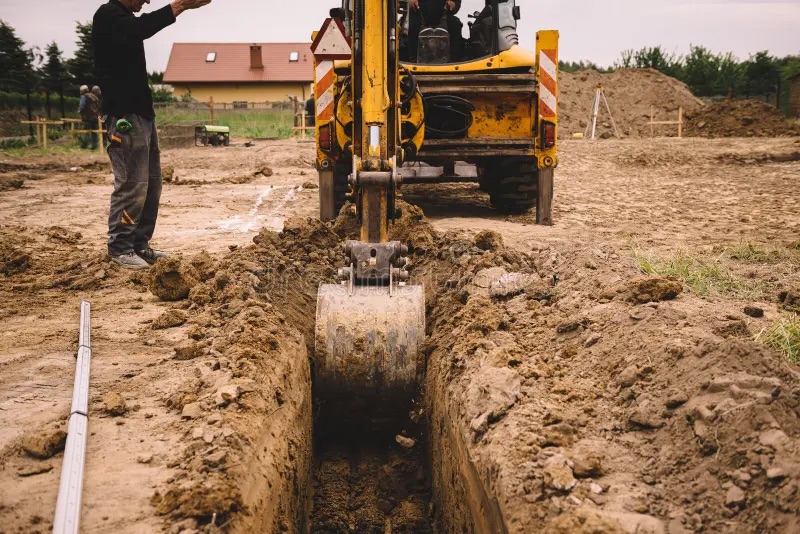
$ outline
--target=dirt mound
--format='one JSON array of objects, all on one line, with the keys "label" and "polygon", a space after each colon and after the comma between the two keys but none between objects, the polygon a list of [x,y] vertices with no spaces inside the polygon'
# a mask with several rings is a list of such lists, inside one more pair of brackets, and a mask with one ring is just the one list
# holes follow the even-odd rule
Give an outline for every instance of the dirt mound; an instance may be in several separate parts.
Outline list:
[{"label": "dirt mound", "polygon": [[3,243],[0,246],[0,273],[8,276],[14,274],[21,273],[28,269],[30,265],[30,256],[21,250],[9,244]]},{"label": "dirt mound", "polygon": [[[622,137],[641,137],[650,136],[650,113],[653,106],[656,120],[677,120],[679,106],[683,108],[685,113],[696,113],[704,107],[703,102],[696,98],[684,83],[652,69],[621,69],[611,73],[602,73],[592,70],[583,70],[572,73],[560,72],[559,114],[560,138],[569,138],[575,133],[583,133],[591,119],[596,85],[602,84],[614,120]],[[598,117],[597,135],[602,138],[614,137],[613,124],[601,102],[601,111]],[[664,135],[677,135],[677,128],[658,127],[657,133]]]},{"label": "dirt mound", "polygon": [[41,235],[39,239],[27,237],[25,227],[0,226],[0,274],[11,277],[14,290],[21,291],[59,288],[80,291],[99,288],[115,282],[120,270],[105,253],[89,251],[75,246],[81,238],[81,234],[56,226],[48,228],[44,233],[46,240]]},{"label": "dirt mound", "polygon": [[13,190],[21,188],[24,184],[24,180],[20,178],[13,176],[0,176],[0,192]]},{"label": "dirt mound", "polygon": [[175,301],[184,299],[188,297],[191,290],[199,281],[200,276],[190,262],[183,262],[177,258],[169,258],[157,261],[151,268],[151,273],[150,291],[160,299],[166,301]]},{"label": "dirt mound", "polygon": [[[477,465],[486,487],[491,487],[506,524],[513,525],[512,532],[635,532],[724,531],[734,520],[740,529],[779,531],[794,525],[794,512],[800,504],[796,436],[800,435],[800,425],[794,412],[800,395],[800,382],[778,354],[738,335],[749,330],[744,317],[723,315],[715,305],[680,292],[681,286],[667,279],[640,277],[634,266],[611,251],[544,251],[516,258],[516,265],[500,255],[455,242],[446,244],[454,256],[443,263],[425,261],[416,276],[450,272],[445,291],[430,299],[426,412],[431,415],[431,449],[451,451],[433,466],[435,502],[458,507],[451,494],[471,494],[468,480],[459,477],[467,465]],[[522,269],[530,278],[556,282],[547,300],[526,289],[509,298],[492,298],[482,287]],[[458,509],[445,522],[453,530],[470,529],[470,510]],[[454,439],[466,444],[466,451],[451,450]],[[576,507],[590,505],[592,518]]]},{"label": "dirt mound", "polygon": [[777,108],[766,103],[754,100],[724,100],[709,105],[705,108],[687,113],[688,122],[684,131],[686,136],[715,138],[724,137],[779,137],[800,135],[800,127],[788,121]]}]

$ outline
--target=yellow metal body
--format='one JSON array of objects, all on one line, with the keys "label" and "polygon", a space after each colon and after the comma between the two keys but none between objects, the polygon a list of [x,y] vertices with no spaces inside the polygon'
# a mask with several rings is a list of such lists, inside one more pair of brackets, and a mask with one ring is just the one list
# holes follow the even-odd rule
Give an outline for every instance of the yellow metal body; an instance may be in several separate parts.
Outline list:
[{"label": "yellow metal body", "polygon": [[[511,94],[491,90],[473,94],[469,99],[474,106],[473,121],[466,137],[473,139],[485,138],[506,139],[510,138],[539,140],[540,135],[539,126],[540,117],[536,99],[529,94]],[[524,68],[537,78],[541,78],[539,58],[542,50],[553,50],[557,55],[559,34],[554,29],[537,32],[535,52],[516,46],[495,56],[458,64],[430,65],[401,64],[400,67],[423,80],[426,75],[437,75],[502,74],[511,70],[518,72]],[[341,86],[341,82],[351,70],[351,60],[333,61],[334,70],[337,74],[337,90],[341,96],[336,111],[336,119],[331,121],[335,131],[336,147],[333,152],[318,149],[317,157],[318,166],[336,159],[336,153],[352,141],[352,136],[342,127],[353,120],[352,95],[350,88]],[[366,102],[369,113],[364,112],[363,124],[380,123],[385,114],[387,88],[381,77],[367,76],[366,79],[375,84]],[[414,95],[409,111],[401,116],[401,122],[409,122],[421,127],[410,140],[403,137],[401,144],[410,141],[420,150],[425,141],[424,106],[421,95]],[[526,154],[533,157],[539,169],[558,166],[557,145],[544,149],[539,141],[531,144]],[[363,68],[365,77],[370,71],[368,55],[365,51]],[[371,58],[376,65],[371,72],[383,72],[383,66],[377,58]],[[381,151],[386,149],[386,137],[381,133]],[[558,127],[558,114],[548,119]],[[376,168],[374,163],[367,165],[362,164],[362,168]],[[375,24],[384,32],[385,25]],[[385,155],[381,159],[391,159],[391,155]],[[444,159],[456,159],[444,155]]]}]

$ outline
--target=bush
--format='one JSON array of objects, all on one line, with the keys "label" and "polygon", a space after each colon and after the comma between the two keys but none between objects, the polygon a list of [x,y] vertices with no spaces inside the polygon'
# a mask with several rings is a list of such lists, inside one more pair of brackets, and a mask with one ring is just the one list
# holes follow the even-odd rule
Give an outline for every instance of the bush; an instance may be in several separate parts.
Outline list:
[{"label": "bush", "polygon": [[[27,102],[26,95],[22,93],[0,92],[0,110],[27,110]],[[41,111],[45,109],[46,101],[45,95],[40,93],[31,94],[31,106],[33,111]],[[80,101],[79,97],[65,96],[65,107],[68,113],[77,110]],[[60,98],[55,94],[51,94],[50,101],[52,110],[58,110],[60,107]]]}]

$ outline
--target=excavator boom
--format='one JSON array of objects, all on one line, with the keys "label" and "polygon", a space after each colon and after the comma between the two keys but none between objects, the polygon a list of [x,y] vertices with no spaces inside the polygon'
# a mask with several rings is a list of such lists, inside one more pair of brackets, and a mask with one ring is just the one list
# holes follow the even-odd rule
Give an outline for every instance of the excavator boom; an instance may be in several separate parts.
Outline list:
[{"label": "excavator boom", "polygon": [[351,19],[352,57],[350,64],[350,104],[353,120],[352,164],[349,179],[360,222],[360,240],[347,242],[344,252],[344,265],[338,272],[339,284],[320,285],[318,293],[315,335],[315,389],[318,402],[334,415],[344,416],[351,414],[375,420],[407,414],[416,389],[419,349],[425,335],[425,308],[423,287],[406,285],[408,249],[401,243],[389,240],[390,224],[394,217],[394,202],[402,159],[398,122],[400,92],[398,70],[397,9],[395,0],[355,0]]}]

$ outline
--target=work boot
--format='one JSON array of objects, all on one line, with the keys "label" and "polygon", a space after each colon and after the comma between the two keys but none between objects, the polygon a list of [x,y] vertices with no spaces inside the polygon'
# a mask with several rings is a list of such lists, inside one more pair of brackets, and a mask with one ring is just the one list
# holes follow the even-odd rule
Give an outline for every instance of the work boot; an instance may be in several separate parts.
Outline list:
[{"label": "work boot", "polygon": [[148,247],[147,249],[140,250],[136,251],[137,256],[149,264],[154,264],[158,259],[169,258],[170,256],[168,253]]},{"label": "work boot", "polygon": [[111,256],[111,260],[123,268],[137,270],[149,268],[149,263],[135,253],[129,253]]}]

